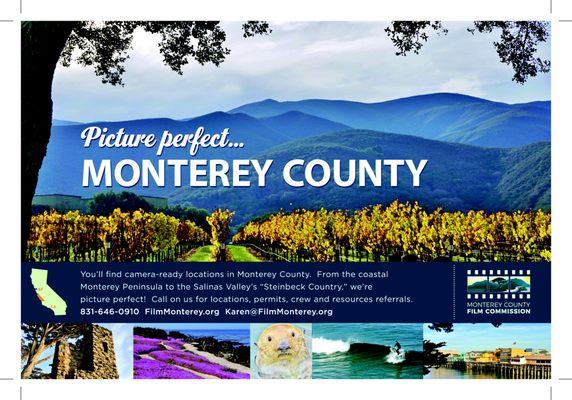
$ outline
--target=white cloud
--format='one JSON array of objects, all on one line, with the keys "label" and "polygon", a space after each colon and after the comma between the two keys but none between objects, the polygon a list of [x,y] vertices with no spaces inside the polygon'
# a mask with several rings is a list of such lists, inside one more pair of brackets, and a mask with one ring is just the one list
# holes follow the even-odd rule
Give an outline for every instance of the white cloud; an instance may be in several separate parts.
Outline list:
[{"label": "white cloud", "polygon": [[439,86],[439,92],[451,92],[468,94],[477,97],[485,95],[484,91],[480,82],[477,78],[466,78],[459,77],[455,78],[452,78],[445,82]]},{"label": "white cloud", "polygon": [[[241,23],[223,23],[231,53],[219,68],[210,65],[202,66],[192,61],[185,67],[182,77],[164,65],[157,47],[157,37],[140,31],[136,35],[126,68],[124,88],[104,85],[91,69],[77,66],[57,68],[53,86],[54,114],[56,118],[85,121],[130,119],[148,117],[185,118],[219,110],[227,110],[245,103],[264,99],[293,100],[308,98],[344,99],[371,102],[430,92],[455,91],[507,102],[519,102],[548,99],[550,94],[550,76],[545,75],[532,79],[524,86],[511,82],[512,74],[511,68],[500,63],[492,45],[495,35],[472,35],[465,30],[470,23],[447,23],[449,34],[445,36],[432,36],[419,55],[397,56],[391,42],[384,31],[386,23],[370,22],[272,22],[272,35],[244,39],[241,33]],[[540,49],[544,55],[549,55],[549,44]]]}]

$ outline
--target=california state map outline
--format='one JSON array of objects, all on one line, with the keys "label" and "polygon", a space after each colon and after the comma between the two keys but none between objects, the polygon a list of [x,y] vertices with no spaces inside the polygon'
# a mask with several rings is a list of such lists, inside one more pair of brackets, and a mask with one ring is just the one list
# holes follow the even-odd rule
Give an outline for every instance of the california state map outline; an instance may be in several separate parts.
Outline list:
[{"label": "california state map outline", "polygon": [[37,296],[43,306],[51,310],[55,316],[66,316],[67,304],[63,298],[54,290],[48,285],[48,270],[42,269],[32,268],[30,277]]}]

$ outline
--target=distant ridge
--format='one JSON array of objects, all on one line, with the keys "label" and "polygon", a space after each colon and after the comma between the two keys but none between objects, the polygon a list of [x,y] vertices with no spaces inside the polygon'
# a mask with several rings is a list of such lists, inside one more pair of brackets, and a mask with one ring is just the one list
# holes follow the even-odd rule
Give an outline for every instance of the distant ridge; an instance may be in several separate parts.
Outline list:
[{"label": "distant ridge", "polygon": [[[86,127],[93,126],[107,127],[112,132],[121,128],[130,133],[154,133],[160,136],[165,129],[173,133],[194,133],[198,127],[204,127],[207,133],[219,132],[226,128],[230,129],[230,141],[244,143],[244,148],[210,149],[200,150],[201,157],[230,159],[251,157],[274,146],[305,137],[350,129],[345,125],[297,112],[293,112],[263,120],[241,113],[227,113],[218,111],[186,120],[176,120],[168,118],[153,118],[110,122],[102,121],[73,125],[53,125],[48,151],[41,168],[36,193],[55,192],[65,194],[78,194],[89,196],[101,190],[97,188],[81,188],[81,176],[84,158],[96,160],[107,159],[115,161],[125,158],[136,159],[156,159],[155,150],[143,147],[122,149],[103,149],[93,146],[84,149],[80,134]],[[186,159],[190,156],[187,148],[169,148],[165,152],[162,157]],[[139,192],[143,194],[165,196],[171,189],[152,187]],[[76,186],[70,183],[78,182]]]},{"label": "distant ridge", "polygon": [[[85,127],[94,125],[105,126],[111,131],[124,127],[127,132],[160,134],[165,128],[175,133],[190,133],[203,125],[208,133],[230,128],[232,141],[245,143],[244,148],[206,149],[200,151],[200,159],[270,158],[275,160],[274,171],[280,171],[280,165],[293,158],[348,159],[383,159],[394,158],[429,159],[423,185],[418,189],[405,184],[394,188],[349,188],[341,191],[329,186],[317,191],[307,188],[299,190],[283,185],[281,176],[269,174],[266,188],[213,189],[161,187],[135,187],[130,189],[140,195],[168,196],[171,204],[185,204],[212,209],[220,206],[237,210],[236,223],[268,212],[295,207],[357,208],[374,203],[386,203],[394,199],[417,201],[429,208],[440,207],[450,210],[525,210],[533,208],[550,209],[550,101],[540,101],[511,105],[453,93],[439,93],[375,103],[364,103],[340,100],[305,100],[293,102],[281,102],[270,99],[242,106],[229,112],[219,111],[184,120],[156,118],[108,122],[104,121],[61,125],[55,120],[36,189],[37,193],[78,194],[87,198],[104,188],[81,187],[83,163],[85,159],[118,161],[126,158],[135,160],[158,159],[153,148],[102,149],[94,146],[85,148],[79,134]],[[161,157],[172,159],[189,159],[188,148],[169,148]],[[354,129],[360,125],[382,127],[374,129]]]},{"label": "distant ridge", "polygon": [[258,119],[263,123],[274,130],[281,132],[287,135],[292,139],[296,139],[313,135],[350,129],[350,127],[346,125],[297,111],[290,111],[271,117]]},{"label": "distant ridge", "polygon": [[486,147],[516,147],[537,142],[550,141],[550,113],[551,105],[549,101],[538,101],[513,105],[455,93],[433,93],[373,103],[366,103],[353,101],[313,99],[281,102],[270,99],[241,106],[229,111],[229,113],[245,113],[256,118],[268,118],[293,111],[301,112],[345,125],[357,129],[366,129],[405,134],[444,141],[469,144]]},{"label": "distant ridge", "polygon": [[[204,208],[226,207],[236,211],[235,223],[240,224],[254,217],[282,209],[288,211],[298,208],[315,209],[323,207],[330,209],[355,209],[374,204],[387,204],[394,200],[417,202],[429,209],[442,208],[449,211],[458,210],[466,211],[483,209],[488,211],[509,210],[550,209],[550,143],[537,143],[515,149],[484,148],[456,143],[448,143],[405,135],[363,130],[349,130],[304,138],[273,147],[255,157],[274,160],[274,168],[268,173],[266,186],[262,188],[232,189],[181,188],[174,191],[170,197],[170,202]],[[361,187],[355,186],[343,188],[330,184],[320,188],[305,187],[293,188],[284,183],[281,173],[283,164],[295,158],[332,160],[337,158],[346,169],[341,175],[347,176],[347,160],[397,159],[402,158],[417,160],[424,158],[429,160],[420,187],[412,187],[410,182],[401,180],[397,187],[376,188],[371,186]],[[387,169],[381,181],[388,182]],[[404,175],[399,179],[409,179]]]},{"label": "distant ridge", "polygon": [[81,122],[65,120],[56,119],[52,119],[52,125],[57,126],[61,126],[78,125],[82,124]]}]

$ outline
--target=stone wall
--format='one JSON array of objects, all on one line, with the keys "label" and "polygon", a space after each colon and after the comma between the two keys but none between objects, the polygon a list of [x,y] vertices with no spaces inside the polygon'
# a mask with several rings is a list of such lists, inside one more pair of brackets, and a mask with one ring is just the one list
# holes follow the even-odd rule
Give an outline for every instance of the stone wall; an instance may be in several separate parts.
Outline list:
[{"label": "stone wall", "polygon": [[69,344],[64,340],[59,339],[56,344],[54,352],[51,375],[51,379],[67,379],[72,369],[72,365],[73,361]]},{"label": "stone wall", "polygon": [[75,346],[61,339],[56,345],[52,367],[52,378],[57,379],[119,379],[114,348],[113,336],[111,331],[95,324],[91,324],[85,330],[82,337]]}]

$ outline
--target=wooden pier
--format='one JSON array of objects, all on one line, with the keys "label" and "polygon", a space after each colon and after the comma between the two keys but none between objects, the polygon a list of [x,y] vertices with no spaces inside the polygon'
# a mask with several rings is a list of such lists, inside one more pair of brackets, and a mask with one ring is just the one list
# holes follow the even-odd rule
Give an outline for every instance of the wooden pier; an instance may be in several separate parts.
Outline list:
[{"label": "wooden pier", "polygon": [[516,364],[494,363],[487,363],[465,362],[459,361],[457,362],[449,362],[445,364],[446,368],[469,372],[475,374],[493,374],[502,379],[551,379],[551,365],[535,364]]}]

